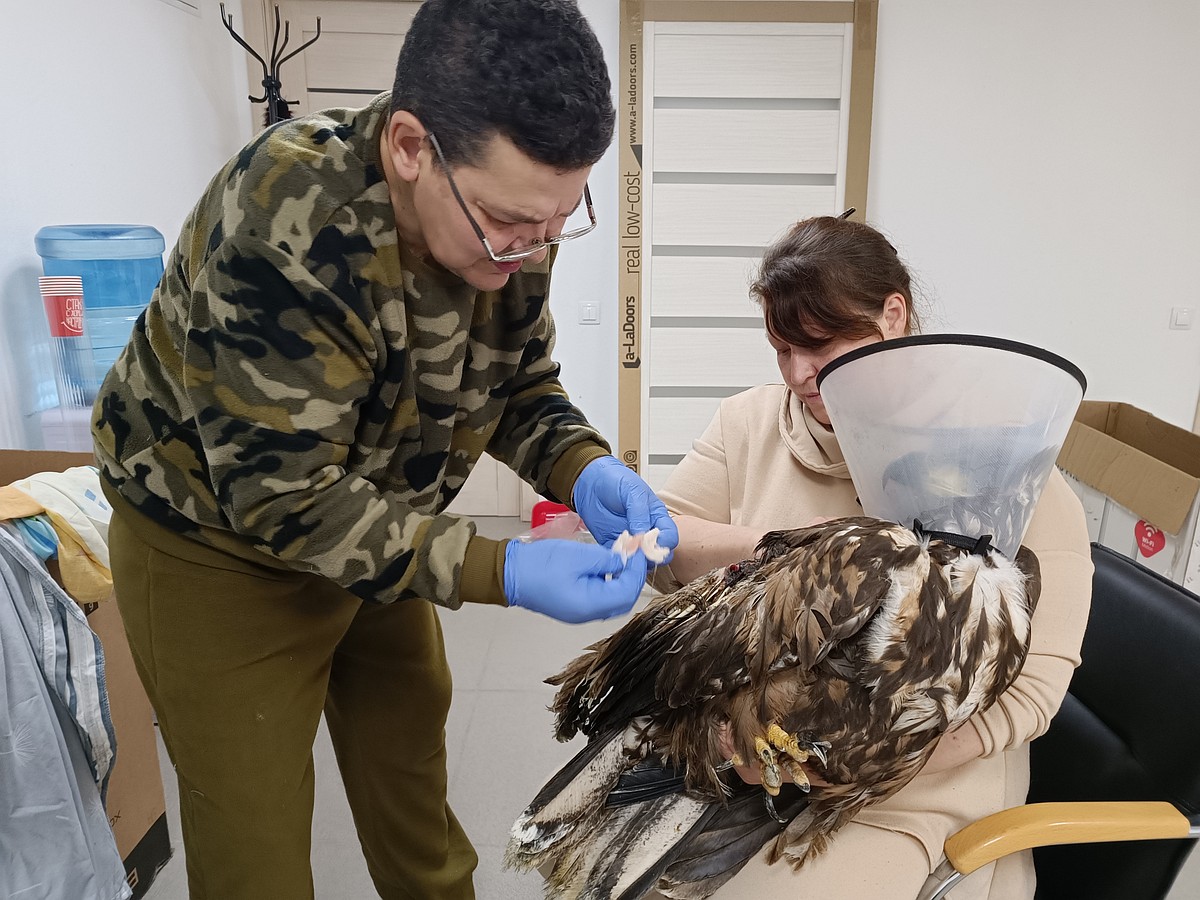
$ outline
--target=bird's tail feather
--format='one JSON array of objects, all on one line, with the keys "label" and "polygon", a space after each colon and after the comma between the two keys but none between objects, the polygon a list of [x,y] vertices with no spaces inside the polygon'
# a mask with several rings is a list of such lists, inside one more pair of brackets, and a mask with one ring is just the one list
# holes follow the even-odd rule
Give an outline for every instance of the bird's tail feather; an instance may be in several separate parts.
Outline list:
[{"label": "bird's tail feather", "polygon": [[682,792],[685,788],[687,773],[686,767],[665,764],[656,758],[650,757],[640,762],[621,776],[606,798],[605,805],[611,807],[619,807],[652,800],[664,795]]},{"label": "bird's tail feather", "polygon": [[[715,892],[784,829],[784,825],[768,814],[761,788],[735,780],[730,795],[724,804],[685,795],[683,769],[646,760],[630,770],[628,742],[633,733],[613,731],[591,742],[547,783],[513,826],[504,864],[517,869],[542,868],[547,878],[546,895],[565,900],[637,900],[656,889],[669,898],[702,900]],[[788,785],[774,807],[784,822],[805,808],[805,795]]]},{"label": "bird's tail feather", "polygon": [[[740,785],[725,804],[713,804],[714,815],[679,844],[662,876],[658,889],[665,896],[679,900],[700,900],[708,897],[736,874],[757,853],[784,830],[783,824],[767,813],[762,789],[756,786]],[[776,815],[787,822],[800,814],[808,802],[806,794],[792,785],[787,785],[775,800]]]},{"label": "bird's tail feather", "polygon": [[[641,893],[630,891],[617,900],[634,900],[641,897],[652,888],[671,900],[706,900],[741,870],[749,860],[782,831],[784,826],[767,812],[763,791],[757,786],[739,785],[725,803],[710,803],[707,812],[661,861],[652,873],[637,885]],[[776,800],[776,813],[786,821],[798,814],[807,803],[806,796],[798,788],[788,785]]]},{"label": "bird's tail feather", "polygon": [[585,823],[603,809],[605,798],[628,766],[626,731],[614,730],[594,738],[547,782],[512,826],[504,863],[508,868],[531,869],[555,858],[565,843],[574,843],[587,828]]},{"label": "bird's tail feather", "polygon": [[796,869],[824,852],[835,833],[855,818],[860,811],[872,802],[869,793],[860,791],[853,796],[836,801],[826,798],[824,802],[818,801],[810,804],[794,817],[767,849],[766,860],[772,864],[783,858]]},{"label": "bird's tail feather", "polygon": [[694,831],[696,824],[712,811],[714,804],[678,793],[663,795],[653,800],[619,807],[606,807],[585,841],[574,842],[558,859],[548,876],[547,895],[575,900],[636,900],[646,895],[655,885],[661,872],[669,862],[673,848]]},{"label": "bird's tail feather", "polygon": [[[569,900],[639,900],[654,890],[678,900],[701,900],[710,896],[785,829],[782,823],[768,814],[761,788],[736,782],[726,802],[712,802],[682,793],[684,774],[679,768],[648,759],[618,778],[603,807],[590,813],[536,857],[525,857],[520,863],[541,865],[547,878],[547,896]],[[787,786],[776,802],[777,815],[786,822],[798,814],[808,801],[795,786]]]}]

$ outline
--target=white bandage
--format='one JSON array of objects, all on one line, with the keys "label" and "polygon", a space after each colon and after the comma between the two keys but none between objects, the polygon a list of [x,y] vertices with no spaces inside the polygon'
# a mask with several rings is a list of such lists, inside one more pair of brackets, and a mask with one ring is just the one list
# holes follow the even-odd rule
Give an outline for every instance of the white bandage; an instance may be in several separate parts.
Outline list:
[{"label": "white bandage", "polygon": [[632,535],[627,531],[623,531],[615,540],[612,547],[613,552],[621,556],[622,560],[627,561],[639,548],[651,564],[659,565],[666,559],[669,552],[668,548],[659,546],[657,542],[659,528],[653,528],[642,534]]}]

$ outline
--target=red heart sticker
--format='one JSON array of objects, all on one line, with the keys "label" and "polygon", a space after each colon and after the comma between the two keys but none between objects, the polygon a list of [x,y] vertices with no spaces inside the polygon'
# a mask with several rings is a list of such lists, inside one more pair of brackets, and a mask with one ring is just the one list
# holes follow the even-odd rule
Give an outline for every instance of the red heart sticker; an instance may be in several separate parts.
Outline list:
[{"label": "red heart sticker", "polygon": [[1166,540],[1164,533],[1159,529],[1151,525],[1144,520],[1140,520],[1135,527],[1135,537],[1140,554],[1146,557],[1150,557],[1162,550],[1165,546]]}]

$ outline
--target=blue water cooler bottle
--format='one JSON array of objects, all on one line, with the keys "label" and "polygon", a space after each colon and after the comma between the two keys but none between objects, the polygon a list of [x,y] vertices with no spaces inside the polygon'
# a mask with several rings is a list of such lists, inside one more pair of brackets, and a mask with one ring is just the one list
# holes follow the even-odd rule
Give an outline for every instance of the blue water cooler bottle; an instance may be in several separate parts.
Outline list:
[{"label": "blue water cooler bottle", "polygon": [[165,246],[163,235],[153,227],[141,225],[100,225],[49,225],[40,229],[35,236],[35,246],[42,259],[45,276],[78,276],[82,278],[85,331],[91,344],[93,372],[88,380],[97,388],[127,343],[135,322],[146,306],[164,271],[162,256]]}]

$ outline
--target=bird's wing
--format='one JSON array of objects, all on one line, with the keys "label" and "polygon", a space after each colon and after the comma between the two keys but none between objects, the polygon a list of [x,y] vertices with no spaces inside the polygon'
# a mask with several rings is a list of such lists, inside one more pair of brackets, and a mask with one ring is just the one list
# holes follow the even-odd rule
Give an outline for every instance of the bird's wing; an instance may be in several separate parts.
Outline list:
[{"label": "bird's wing", "polygon": [[731,596],[725,586],[724,570],[714,570],[667,596],[657,598],[611,636],[591,646],[560,673],[546,681],[560,687],[551,708],[557,716],[556,733],[560,740],[567,740],[579,731],[590,735],[601,729],[622,726],[630,719],[650,712],[662,705],[657,688],[659,673],[665,660],[687,654],[702,634],[723,631],[728,624],[729,612],[725,607]]},{"label": "bird's wing", "polygon": [[557,716],[559,739],[621,725],[636,716],[691,708],[794,665],[809,668],[821,662],[831,648],[857,634],[892,590],[890,572],[921,548],[912,532],[895,524],[861,517],[835,520],[812,527],[768,534],[760,544],[756,559],[743,564],[744,575],[720,568],[653,602],[612,636],[596,644],[548,682],[561,686],[552,707]]},{"label": "bird's wing", "polygon": [[823,661],[833,647],[856,636],[894,590],[892,573],[923,552],[911,530],[872,518],[858,517],[836,520],[802,529],[769,533],[761,540],[753,572],[730,588],[726,596],[688,624],[688,632],[678,638],[672,652],[660,661],[656,692],[672,709],[694,704],[764,680],[787,668],[811,669]]},{"label": "bird's wing", "polygon": [[807,528],[791,532],[774,532],[759,546],[756,558],[731,567],[712,570],[669,595],[655,599],[614,634],[592,646],[547,683],[561,686],[551,707],[557,718],[556,735],[564,741],[580,731],[590,735],[601,729],[617,727],[636,716],[691,707],[748,683],[747,661],[764,619],[758,610],[764,593],[763,567],[789,553],[803,552],[810,541]]},{"label": "bird's wing", "polygon": [[897,580],[896,573],[906,573],[925,551],[911,531],[896,524],[863,517],[835,520],[805,531],[818,533],[803,544],[779,557],[762,569],[765,584],[764,620],[750,664],[757,684],[782,668],[797,667],[808,670],[818,666],[837,646],[854,639],[887,601],[903,594],[905,585]]}]

